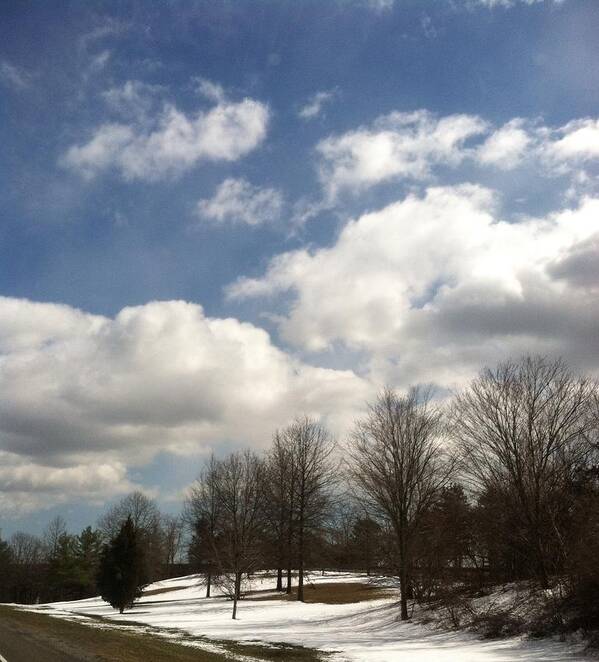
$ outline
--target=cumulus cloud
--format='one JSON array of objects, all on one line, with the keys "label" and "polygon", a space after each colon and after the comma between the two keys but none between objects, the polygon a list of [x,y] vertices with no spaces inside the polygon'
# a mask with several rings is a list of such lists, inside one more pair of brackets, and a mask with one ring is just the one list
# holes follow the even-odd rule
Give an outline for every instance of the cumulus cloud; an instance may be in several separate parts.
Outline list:
[{"label": "cumulus cloud", "polygon": [[201,218],[221,223],[242,223],[252,226],[259,225],[277,220],[280,216],[283,205],[283,196],[278,190],[271,188],[262,188],[252,185],[245,179],[226,178],[220,185],[212,198],[199,200],[196,211]]},{"label": "cumulus cloud", "polygon": [[325,105],[333,100],[337,94],[336,90],[331,90],[329,91],[321,91],[314,94],[308,101],[298,112],[299,117],[305,120],[310,120],[320,115]]},{"label": "cumulus cloud", "polygon": [[[35,495],[63,491],[65,501],[87,491],[96,496],[130,489],[126,467],[147,463],[158,451],[194,455],[223,444],[240,443],[261,447],[268,445],[273,429],[303,412],[321,417],[337,432],[345,429],[368,395],[369,384],[350,371],[314,367],[292,357],[273,345],[266,331],[234,319],[206,318],[201,306],[180,301],[156,302],[123,310],[114,318],[93,315],[65,306],[0,297],[0,452],[3,458],[0,485],[0,506],[17,493]],[[85,479],[86,489],[78,489]]]},{"label": "cumulus cloud", "polygon": [[583,161],[599,158],[599,119],[587,118],[570,122],[556,131],[554,140],[547,147],[548,152],[557,160],[568,160]]},{"label": "cumulus cloud", "polygon": [[409,113],[395,112],[378,118],[373,124],[338,135],[329,136],[317,145],[318,165],[321,182],[329,199],[333,199],[342,191],[359,191],[386,181],[404,179],[414,181],[428,181],[444,167],[455,168],[465,162],[509,171],[526,163],[533,164],[539,174],[551,175],[569,172],[599,157],[599,119],[587,118],[570,122],[561,127],[549,127],[537,122],[514,118],[499,127],[494,127],[481,117],[470,115],[454,115],[438,117],[424,109]]},{"label": "cumulus cloud", "polygon": [[11,516],[18,516],[36,510],[58,505],[76,499],[91,503],[102,503],[116,496],[141,488],[128,479],[126,467],[122,462],[101,462],[60,467],[28,461],[16,454],[0,451],[0,513]]},{"label": "cumulus cloud", "polygon": [[[82,144],[71,146],[63,156],[61,163],[89,178],[108,168],[116,168],[126,180],[157,180],[178,175],[204,161],[236,161],[253,150],[265,139],[269,117],[269,109],[264,103],[247,98],[239,102],[232,102],[221,99],[210,110],[189,114],[181,111],[171,104],[165,104],[159,113],[151,117],[139,116],[128,123],[105,123],[95,129],[90,139]],[[108,90],[108,100],[114,103],[121,103],[125,100],[140,105],[140,99],[147,99],[147,94],[142,94],[139,87],[132,84],[118,92]]]},{"label": "cumulus cloud", "polygon": [[448,387],[469,377],[484,363],[524,352],[537,351],[561,354],[586,369],[599,369],[597,270],[593,268],[599,222],[599,199],[585,198],[579,206],[539,218],[527,218],[517,222],[504,222],[498,213],[495,193],[477,185],[429,188],[423,196],[413,195],[347,223],[333,246],[312,251],[297,250],[275,257],[263,278],[238,280],[229,290],[229,296],[244,298],[290,292],[289,313],[281,318],[280,330],[287,341],[309,351],[331,350],[337,343],[368,356],[372,379],[403,384],[430,380]]},{"label": "cumulus cloud", "polygon": [[317,144],[317,151],[320,157],[320,177],[331,198],[341,190],[346,189],[358,190],[393,178],[424,178],[429,176],[432,166],[438,163],[457,164],[464,158],[463,146],[467,140],[486,131],[486,123],[478,117],[469,115],[454,115],[438,118],[424,109],[410,113],[396,112],[378,118],[371,127],[364,127],[339,135],[330,136]]},{"label": "cumulus cloud", "polygon": [[599,289],[599,233],[573,246],[563,255],[558,258],[549,268],[551,275],[557,278],[564,278],[571,286],[586,288],[596,294]]},{"label": "cumulus cloud", "polygon": [[492,133],[477,150],[477,157],[480,162],[486,165],[494,165],[502,169],[511,169],[517,166],[523,159],[529,146],[533,139],[524,126],[523,119],[514,119]]}]

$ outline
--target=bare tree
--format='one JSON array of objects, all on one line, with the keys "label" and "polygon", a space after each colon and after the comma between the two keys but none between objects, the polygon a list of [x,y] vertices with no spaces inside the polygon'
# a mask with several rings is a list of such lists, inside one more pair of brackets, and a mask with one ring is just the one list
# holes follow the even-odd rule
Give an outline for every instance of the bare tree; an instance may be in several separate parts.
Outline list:
[{"label": "bare tree", "polygon": [[501,364],[494,370],[486,369],[456,398],[453,416],[453,432],[463,451],[468,473],[476,488],[498,495],[502,502],[520,525],[523,547],[532,561],[533,571],[543,586],[547,586],[556,552],[563,558],[567,552],[559,515],[568,509],[568,500],[574,494],[570,488],[576,472],[584,467],[592,447],[589,438],[594,426],[591,409],[596,387],[590,379],[573,375],[561,360],[551,361],[543,357],[527,357],[518,362],[509,361]]},{"label": "bare tree", "polygon": [[303,417],[297,419],[283,431],[286,446],[290,455],[289,460],[293,474],[293,482],[291,510],[291,521],[295,523],[297,534],[298,600],[304,601],[304,578],[306,554],[306,536],[321,526],[330,506],[332,489],[336,481],[336,474],[332,456],[335,444],[326,428],[310,417]]},{"label": "bare tree", "polygon": [[183,540],[183,523],[181,517],[170,515],[162,515],[161,520],[161,526],[163,534],[163,543],[165,558],[165,564],[170,577],[174,566],[179,558]]},{"label": "bare tree", "polygon": [[294,526],[294,510],[295,468],[293,455],[284,435],[280,431],[276,431],[273,437],[273,443],[266,460],[264,474],[265,516],[272,541],[273,554],[277,569],[277,578],[276,591],[283,591],[283,566],[287,566],[287,592],[291,593],[292,553]]},{"label": "bare tree", "polygon": [[398,565],[401,587],[401,619],[408,619],[407,599],[410,588],[410,570],[412,563],[413,545],[424,517],[451,479],[455,464],[447,455],[442,441],[442,418],[440,410],[431,403],[431,391],[413,388],[404,397],[389,389],[384,390],[374,404],[370,405],[368,414],[364,419],[357,422],[350,441],[350,474],[359,492],[368,503],[374,515],[390,524],[394,534],[398,553]]},{"label": "bare tree", "polygon": [[31,567],[41,563],[44,556],[44,546],[41,540],[36,536],[19,531],[13,534],[10,539],[10,547],[13,561],[16,565]]},{"label": "bare tree", "polygon": [[191,541],[188,555],[193,565],[204,573],[206,585],[206,597],[210,598],[211,592],[212,576],[216,565],[215,548],[215,541],[220,510],[217,489],[220,466],[212,454],[209,460],[190,489],[184,505],[183,520],[191,532]]},{"label": "bare tree", "polygon": [[163,541],[163,532],[161,526],[161,514],[155,501],[138,490],[127,495],[109,509],[98,521],[98,526],[106,543],[118,535],[122,526],[130,516],[136,532],[139,536],[144,548],[144,555],[146,566],[146,581],[154,581],[161,575],[164,556]]},{"label": "bare tree", "polygon": [[263,464],[255,454],[249,451],[233,453],[218,465],[216,489],[220,513],[217,530],[213,536],[213,545],[222,571],[232,573],[234,581],[233,592],[233,607],[232,618],[236,619],[238,602],[241,592],[241,582],[243,573],[249,573],[258,566],[260,544],[263,526],[262,516],[263,508],[263,497],[262,482]]},{"label": "bare tree", "polygon": [[123,523],[130,517],[136,530],[141,530],[149,533],[155,530],[160,521],[160,513],[155,501],[139,491],[134,491],[124,497],[117,503],[110,508],[98,521],[98,527],[106,540],[112,539],[119,533]]},{"label": "bare tree", "polygon": [[67,533],[65,520],[60,516],[55,516],[50,522],[46,528],[43,535],[43,542],[47,556],[51,559],[55,557],[59,549],[61,537]]}]

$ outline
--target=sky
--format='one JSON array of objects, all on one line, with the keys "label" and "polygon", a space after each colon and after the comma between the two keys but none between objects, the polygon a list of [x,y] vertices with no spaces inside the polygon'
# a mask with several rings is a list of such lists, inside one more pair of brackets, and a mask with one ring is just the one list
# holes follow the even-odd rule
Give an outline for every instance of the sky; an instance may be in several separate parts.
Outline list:
[{"label": "sky", "polygon": [[267,449],[274,430],[303,413],[321,419],[341,443],[380,388],[432,384],[442,396],[464,387],[484,366],[533,352],[564,359],[576,370],[599,376],[599,4],[594,0],[275,0],[172,2],[11,2],[0,7],[0,528],[4,537],[17,529],[39,532],[59,512],[73,531],[95,521],[108,504],[137,488],[156,499],[162,508],[175,512],[206,457],[244,447]]}]

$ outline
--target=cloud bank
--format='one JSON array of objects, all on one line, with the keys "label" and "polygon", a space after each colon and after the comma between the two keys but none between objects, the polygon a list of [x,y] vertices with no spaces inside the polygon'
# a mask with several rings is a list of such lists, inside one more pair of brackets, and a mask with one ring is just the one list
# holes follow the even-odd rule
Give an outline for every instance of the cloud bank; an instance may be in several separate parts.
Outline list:
[{"label": "cloud bank", "polygon": [[370,125],[323,139],[316,147],[320,180],[327,197],[334,200],[342,192],[359,192],[384,182],[404,180],[415,182],[429,180],[448,168],[455,169],[463,163],[503,170],[511,170],[525,164],[533,165],[538,171],[548,174],[563,174],[599,157],[599,119],[583,118],[556,128],[516,117],[500,127],[495,127],[477,115],[460,114],[439,117],[424,109],[412,112],[395,112],[379,117]]},{"label": "cloud bank", "polygon": [[321,417],[336,431],[344,430],[368,396],[370,386],[351,371],[314,367],[292,357],[273,345],[266,331],[238,320],[206,317],[201,306],[181,301],[154,302],[122,310],[114,319],[93,315],[65,306],[0,297],[0,453],[3,459],[0,474],[0,508],[6,510],[57,502],[47,495],[59,495],[62,502],[88,493],[91,500],[101,499],[131,488],[125,467],[143,465],[159,452],[197,455],[229,444],[268,445],[273,430],[301,412]]},{"label": "cloud bank", "polygon": [[542,218],[525,218],[517,222],[502,221],[495,192],[478,185],[466,184],[455,186],[429,187],[423,195],[413,195],[349,222],[330,248],[296,250],[275,257],[263,277],[239,280],[227,290],[232,298],[267,297],[283,293],[289,298],[288,311],[280,320],[280,331],[286,342],[310,352],[331,351],[337,343],[365,356],[372,380],[378,383],[406,384],[431,381],[448,388],[467,380],[484,364],[530,351],[562,355],[584,369],[599,370],[599,271],[599,198],[584,198],[577,207],[556,212]]}]

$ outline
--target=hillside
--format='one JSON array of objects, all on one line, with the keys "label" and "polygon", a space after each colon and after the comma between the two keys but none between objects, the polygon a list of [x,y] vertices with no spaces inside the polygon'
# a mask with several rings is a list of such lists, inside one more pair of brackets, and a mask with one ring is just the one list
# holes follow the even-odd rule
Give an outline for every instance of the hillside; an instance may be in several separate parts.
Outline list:
[{"label": "hillside", "polygon": [[547,639],[529,640],[518,638],[483,640],[464,632],[452,632],[418,622],[398,622],[397,591],[384,579],[346,573],[328,573],[311,576],[305,604],[288,600],[272,591],[272,577],[257,574],[246,588],[251,590],[240,604],[238,621],[231,620],[231,602],[221,594],[209,599],[203,598],[203,586],[197,574],[150,584],[134,608],[121,616],[98,598],[42,605],[28,609],[44,612],[65,619],[87,622],[96,627],[105,627],[109,624],[164,636],[187,645],[219,651],[219,641],[239,642],[249,647],[239,647],[245,654],[229,652],[231,659],[257,659],[251,655],[251,644],[258,642],[274,645],[281,642],[321,650],[333,662],[387,662],[392,659],[408,659],[412,662],[513,662],[525,660],[531,662],[580,662],[589,659],[574,645]]}]

